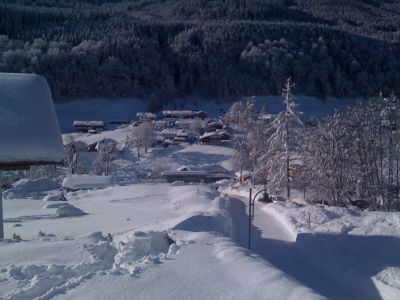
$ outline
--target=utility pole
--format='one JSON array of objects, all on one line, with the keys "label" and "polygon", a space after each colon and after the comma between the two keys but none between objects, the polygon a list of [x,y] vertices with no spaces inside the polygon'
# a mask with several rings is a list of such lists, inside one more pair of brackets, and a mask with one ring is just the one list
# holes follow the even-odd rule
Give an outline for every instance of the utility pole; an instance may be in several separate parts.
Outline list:
[{"label": "utility pole", "polygon": [[252,211],[254,212],[254,210],[252,210],[252,188],[250,188],[249,197],[249,211],[248,234],[248,248],[250,251],[251,247],[251,235]]}]

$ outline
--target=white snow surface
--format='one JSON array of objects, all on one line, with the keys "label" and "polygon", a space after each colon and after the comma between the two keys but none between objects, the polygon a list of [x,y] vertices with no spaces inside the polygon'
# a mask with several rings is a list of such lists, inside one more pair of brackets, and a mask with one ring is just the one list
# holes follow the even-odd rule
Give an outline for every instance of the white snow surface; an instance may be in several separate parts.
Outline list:
[{"label": "white snow surface", "polygon": [[39,75],[25,74],[0,73],[0,139],[2,142],[0,149],[0,163],[27,162],[37,161],[48,162],[59,162],[63,160],[64,156],[64,151],[57,117],[55,112],[49,87],[45,78]]},{"label": "white snow surface", "polygon": [[[8,236],[13,232],[21,235],[23,242],[3,242],[0,246],[1,257],[0,266],[0,295],[5,299],[133,299],[231,299],[322,299],[319,295],[279,270],[262,258],[236,245],[229,237],[231,222],[228,212],[229,200],[220,197],[211,185],[134,184],[78,193],[69,198],[69,203],[89,214],[76,218],[54,218],[50,207],[43,215],[42,201],[15,199],[5,201],[6,232]],[[113,242],[105,237],[109,231],[112,235]],[[170,245],[167,234],[176,242]],[[44,236],[38,237],[39,230],[46,232]],[[24,225],[20,227],[11,227],[16,223]],[[13,206],[18,201],[20,206]]]},{"label": "white snow surface", "polygon": [[362,235],[369,236],[380,235],[400,237],[400,213],[396,212],[363,211],[356,208],[352,208],[328,206],[321,206],[298,204],[294,202],[276,202],[263,208],[279,216],[285,220],[290,227],[296,234],[303,233],[322,233],[345,234]]},{"label": "white snow surface", "polygon": [[85,215],[86,213],[72,205],[71,205],[67,203],[63,204],[58,207],[51,207],[47,206],[46,208],[56,208],[56,213],[55,211],[56,216],[61,218],[66,217],[77,217]]}]

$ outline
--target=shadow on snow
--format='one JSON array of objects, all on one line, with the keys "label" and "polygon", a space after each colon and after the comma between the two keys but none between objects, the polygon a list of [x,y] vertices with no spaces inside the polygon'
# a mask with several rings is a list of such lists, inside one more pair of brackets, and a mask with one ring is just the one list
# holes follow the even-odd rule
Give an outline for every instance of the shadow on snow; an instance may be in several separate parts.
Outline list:
[{"label": "shadow on snow", "polygon": [[[290,276],[313,290],[330,299],[354,299],[358,298],[369,299],[382,299],[371,278],[387,267],[400,267],[400,258],[397,251],[400,247],[400,238],[385,236],[367,236],[328,234],[299,234],[295,242],[289,242],[262,237],[262,230],[252,225],[252,250],[266,259],[272,264]],[[234,222],[232,238],[243,247],[247,247],[248,225],[248,217],[246,213],[246,205],[238,199],[231,198],[232,203],[231,212]]]}]

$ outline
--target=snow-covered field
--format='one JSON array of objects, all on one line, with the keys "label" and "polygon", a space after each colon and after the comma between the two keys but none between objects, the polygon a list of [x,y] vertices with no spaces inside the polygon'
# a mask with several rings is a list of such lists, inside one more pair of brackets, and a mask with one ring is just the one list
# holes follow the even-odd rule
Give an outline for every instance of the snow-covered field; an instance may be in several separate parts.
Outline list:
[{"label": "snow-covered field", "polygon": [[[310,206],[297,199],[296,203],[278,202],[266,205],[257,202],[252,231],[251,251],[246,249],[248,240],[247,197],[248,186],[218,186],[214,184],[171,184],[147,180],[148,174],[155,171],[174,170],[183,165],[193,170],[234,170],[230,160],[232,153],[231,144],[217,145],[182,144],[154,150],[138,158],[134,151],[125,150],[114,162],[117,167],[113,180],[108,182],[105,188],[96,190],[78,190],[67,194],[67,201],[59,201],[59,191],[63,178],[23,180],[4,193],[5,241],[0,243],[0,299],[261,299],[400,299],[400,213],[369,212],[356,209]],[[86,134],[73,134],[75,140],[89,144],[110,137],[122,145],[132,128],[127,127],[94,135]],[[56,110],[65,116],[63,123],[70,124],[77,115],[83,118],[86,114],[81,103],[75,109],[67,103]],[[134,113],[139,107],[134,105],[128,114]],[[107,118],[115,118],[116,108]],[[89,114],[91,120],[102,117]]]},{"label": "snow-covered field", "polygon": [[[56,295],[56,299],[108,299],[112,297],[119,299],[186,299],[190,297],[196,299],[212,298],[227,299],[259,299],[264,297],[285,299],[318,298],[317,294],[288,276],[261,258],[234,244],[230,238],[231,220],[228,214],[229,200],[220,197],[213,187],[206,185],[135,184],[127,186],[116,186],[101,190],[76,193],[68,199],[69,204],[86,212],[85,216],[60,218],[56,217],[56,208],[45,208],[47,202],[37,199],[5,199],[6,232],[9,237],[11,233],[19,234],[24,241],[18,242],[5,241],[1,244],[0,281],[0,293],[4,299],[49,299]],[[109,232],[112,237],[112,242],[107,236]],[[168,236],[176,242],[171,244]]]}]

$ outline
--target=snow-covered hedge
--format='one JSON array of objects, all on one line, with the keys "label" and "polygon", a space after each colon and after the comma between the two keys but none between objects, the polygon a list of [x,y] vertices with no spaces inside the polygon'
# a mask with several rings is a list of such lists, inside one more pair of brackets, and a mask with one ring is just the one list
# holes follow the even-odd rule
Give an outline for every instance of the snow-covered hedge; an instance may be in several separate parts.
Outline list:
[{"label": "snow-covered hedge", "polygon": [[14,183],[12,188],[8,190],[4,193],[4,197],[7,199],[20,198],[24,198],[32,196],[43,196],[42,193],[46,191],[58,189],[61,187],[60,180],[61,179],[42,178],[38,179],[22,179],[15,183]]}]

